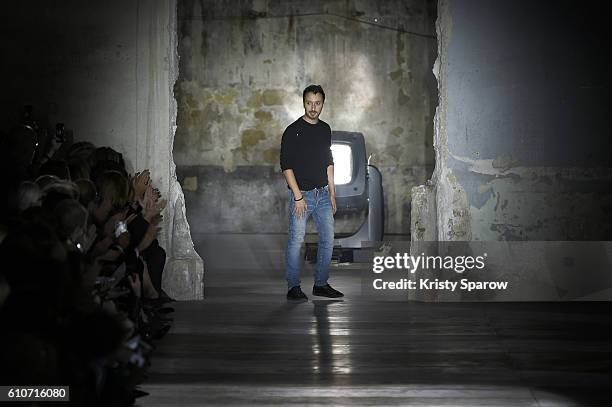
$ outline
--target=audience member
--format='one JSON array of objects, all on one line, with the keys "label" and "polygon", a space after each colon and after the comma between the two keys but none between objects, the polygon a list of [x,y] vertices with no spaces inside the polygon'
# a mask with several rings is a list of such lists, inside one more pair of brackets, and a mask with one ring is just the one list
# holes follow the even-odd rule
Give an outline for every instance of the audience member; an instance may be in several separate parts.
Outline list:
[{"label": "audience member", "polygon": [[[153,184],[148,170],[129,176],[122,154],[108,147],[96,147],[91,143],[69,139],[63,143],[42,134],[35,123],[30,120],[2,138],[2,188],[8,195],[2,203],[0,225],[0,257],[4,266],[0,270],[0,346],[1,384],[20,385],[69,385],[71,401],[76,405],[107,406],[132,406],[136,398],[145,395],[137,386],[143,382],[154,347],[152,343],[168,333],[172,319],[166,315],[174,310],[166,304],[171,301],[161,286],[166,254],[157,239],[166,202]],[[40,140],[46,141],[39,151]]]},{"label": "audience member", "polygon": [[37,183],[30,181],[25,181],[20,184],[18,192],[18,209],[20,213],[27,209],[31,207],[37,206],[41,206],[42,200],[42,192],[40,188]]}]

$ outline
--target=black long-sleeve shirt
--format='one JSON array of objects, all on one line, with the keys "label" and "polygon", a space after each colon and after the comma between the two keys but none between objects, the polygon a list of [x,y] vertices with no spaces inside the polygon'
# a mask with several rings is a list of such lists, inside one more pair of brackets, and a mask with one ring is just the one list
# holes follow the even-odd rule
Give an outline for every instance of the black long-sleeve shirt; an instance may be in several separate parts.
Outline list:
[{"label": "black long-sleeve shirt", "polygon": [[327,123],[319,119],[316,124],[310,124],[301,117],[287,127],[282,137],[280,159],[281,171],[292,169],[300,190],[309,190],[322,187],[328,184],[327,175],[327,167],[334,164],[331,149],[331,128]]}]

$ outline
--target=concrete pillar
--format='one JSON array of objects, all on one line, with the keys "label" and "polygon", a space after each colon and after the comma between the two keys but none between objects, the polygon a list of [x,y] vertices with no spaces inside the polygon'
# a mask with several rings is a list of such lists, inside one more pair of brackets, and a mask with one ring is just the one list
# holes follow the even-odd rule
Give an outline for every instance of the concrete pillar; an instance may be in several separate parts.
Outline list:
[{"label": "concrete pillar", "polygon": [[428,241],[439,240],[443,241],[464,240],[472,240],[469,205],[465,191],[453,173],[453,169],[449,165],[449,152],[447,138],[447,119],[448,103],[447,90],[448,48],[453,26],[449,11],[449,6],[447,0],[440,0],[438,4],[438,18],[436,22],[436,28],[438,44],[438,55],[434,65],[433,71],[438,83],[438,93],[439,101],[434,120],[434,135],[435,167],[431,180],[426,184],[412,188],[412,220],[411,237],[413,241]]},{"label": "concrete pillar", "polygon": [[137,2],[136,91],[136,148],[131,158],[137,171],[148,167],[156,184],[168,200],[168,204],[164,214],[160,243],[167,253],[167,261],[162,284],[164,289],[171,297],[184,300],[199,299],[203,298],[203,261],[195,251],[186,217],[183,191],[176,177],[173,149],[177,107],[173,89],[178,73],[176,0],[167,1],[142,0]]}]

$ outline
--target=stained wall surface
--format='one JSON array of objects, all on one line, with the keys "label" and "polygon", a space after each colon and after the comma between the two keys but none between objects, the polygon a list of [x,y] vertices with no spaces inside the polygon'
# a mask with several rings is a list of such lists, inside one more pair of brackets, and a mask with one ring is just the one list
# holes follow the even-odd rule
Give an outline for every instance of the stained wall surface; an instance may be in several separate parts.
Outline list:
[{"label": "stained wall surface", "polygon": [[[467,1],[440,1],[438,22],[439,54],[435,69],[440,87],[440,102],[437,112],[435,129],[436,167],[431,185],[417,189],[419,212],[434,215],[431,221],[412,220],[420,225],[414,239],[435,235],[441,240],[608,240],[612,235],[612,150],[610,106],[610,60],[605,41],[610,30],[602,17],[597,3],[547,2],[510,1],[501,2]],[[431,210],[431,197],[425,198],[424,189],[435,195],[436,208]]]},{"label": "stained wall surface", "polygon": [[607,242],[612,238],[612,165],[610,60],[606,42],[611,31],[597,2],[460,1],[441,0],[438,5],[437,31],[439,51],[434,70],[439,84],[439,103],[435,116],[434,139],[436,166],[431,180],[413,189],[412,243],[410,252],[444,255],[487,254],[486,270],[468,277],[478,281],[507,281],[510,289],[477,291],[464,295],[454,295],[442,290],[430,294],[426,301],[527,301],[610,300],[612,296],[612,253]]},{"label": "stained wall surface", "polygon": [[[178,115],[174,155],[177,161],[179,177],[185,190],[191,227],[198,232],[286,232],[286,189],[279,166],[280,141],[284,128],[303,114],[302,89],[310,83],[321,84],[327,93],[322,117],[334,130],[359,131],[365,135],[367,149],[373,162],[382,172],[386,203],[386,231],[392,233],[410,233],[410,188],[425,181],[433,168],[432,128],[433,112],[437,101],[435,80],[432,71],[436,50],[434,30],[435,2],[422,0],[373,2],[361,1],[251,1],[243,2],[202,0],[179,2],[179,39],[180,73],[176,88]],[[336,231],[349,230],[361,219],[348,219],[344,224],[338,223]]]}]

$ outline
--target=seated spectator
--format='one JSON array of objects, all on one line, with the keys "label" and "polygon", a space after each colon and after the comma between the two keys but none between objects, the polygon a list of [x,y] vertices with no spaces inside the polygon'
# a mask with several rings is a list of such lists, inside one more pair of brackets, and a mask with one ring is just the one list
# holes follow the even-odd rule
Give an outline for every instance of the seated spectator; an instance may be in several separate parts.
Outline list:
[{"label": "seated spectator", "polygon": [[125,176],[127,177],[127,173],[125,169],[125,163],[122,154],[109,147],[99,147],[92,152],[89,158],[90,166],[92,169],[92,181],[96,182],[93,174],[95,169],[96,174],[98,175],[102,173],[106,170],[113,170],[121,172]]},{"label": "seated spectator", "polygon": [[62,160],[56,160],[50,159],[41,165],[39,172],[39,175],[53,175],[61,179],[66,180],[71,180],[71,175],[68,166],[66,162]]},{"label": "seated spectator", "polygon": [[[76,405],[107,406],[132,406],[136,398],[146,394],[135,387],[142,382],[153,347],[150,342],[164,336],[170,328],[169,309],[164,304],[172,300],[160,289],[166,253],[157,240],[165,202],[152,184],[148,169],[129,178],[121,154],[108,147],[96,148],[90,142],[71,142],[52,149],[56,154],[42,165],[33,165],[36,149],[12,156],[10,148],[2,153],[8,157],[20,157],[16,166],[29,169],[19,177],[5,160],[3,185],[13,185],[6,190],[14,199],[14,213],[6,212],[0,222],[0,258],[7,267],[0,268],[0,362],[0,381],[22,385],[70,385],[71,401]],[[25,127],[25,145],[36,138],[36,126]]]},{"label": "seated spectator", "polygon": [[90,208],[90,205],[94,202],[97,195],[96,188],[94,183],[88,179],[79,179],[74,181],[77,186],[79,190],[79,201],[89,212]]},{"label": "seated spectator", "polygon": [[81,179],[90,179],[90,168],[87,159],[83,158],[77,158],[70,158],[68,161],[68,165],[69,171],[71,178],[71,180],[75,181]]},{"label": "seated spectator", "polygon": [[48,175],[41,175],[36,178],[35,181],[39,186],[42,191],[47,185],[56,183],[61,181],[61,179],[55,175],[51,175],[47,174]]},{"label": "seated spectator", "polygon": [[54,211],[57,204],[64,199],[79,199],[79,190],[76,184],[70,181],[60,180],[47,184],[42,190],[43,197],[42,202],[43,209],[50,211]]},{"label": "seated spectator", "polygon": [[102,161],[98,161],[95,166],[91,168],[90,175],[90,179],[95,183],[97,183],[97,179],[103,174],[109,171],[113,171],[117,172],[121,174],[127,179],[128,175],[124,168],[118,163],[114,161],[104,160]]},{"label": "seated spectator", "polygon": [[56,205],[54,210],[56,214],[57,222],[57,233],[60,240],[66,243],[71,248],[76,247],[80,251],[89,248],[81,247],[88,228],[88,212],[77,200],[71,199],[66,199],[61,201]]},{"label": "seated spectator", "polygon": [[94,150],[95,150],[95,146],[90,142],[83,141],[79,141],[72,144],[67,151],[67,156],[66,156],[69,161],[73,159],[85,159],[91,167],[91,161],[90,163],[89,158]]},{"label": "seated spectator", "polygon": [[94,180],[97,192],[97,196],[91,211],[92,219],[99,227],[103,226],[109,217],[126,208],[128,201],[128,181],[119,171],[107,171],[102,174],[95,180]]},{"label": "seated spectator", "polygon": [[27,181],[23,181],[20,185],[18,192],[18,209],[20,213],[27,209],[31,207],[37,206],[41,206],[42,200],[42,192],[40,187],[35,182]]}]

